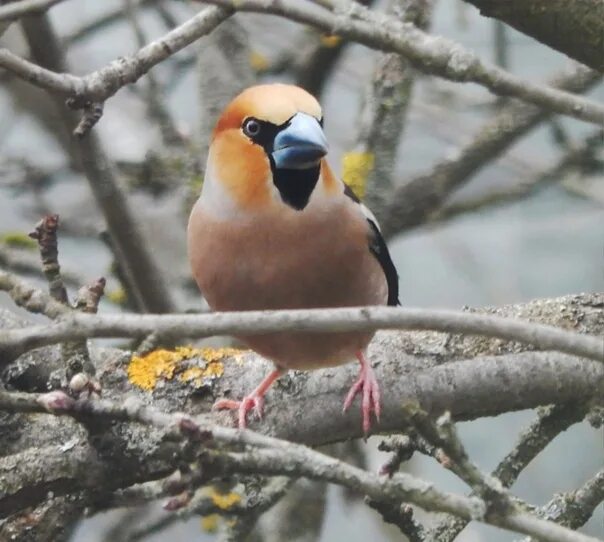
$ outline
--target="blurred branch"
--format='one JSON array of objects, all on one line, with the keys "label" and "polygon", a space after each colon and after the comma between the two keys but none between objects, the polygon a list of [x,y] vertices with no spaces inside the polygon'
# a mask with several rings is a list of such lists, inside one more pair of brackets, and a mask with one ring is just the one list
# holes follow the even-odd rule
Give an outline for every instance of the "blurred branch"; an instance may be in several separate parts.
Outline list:
[{"label": "blurred branch", "polygon": [[[158,80],[153,72],[148,72],[146,78],[145,101],[146,103],[148,116],[156,123],[159,128],[163,143],[167,146],[182,146],[185,142],[184,138],[177,128],[166,105],[161,86]],[[137,45],[141,50],[147,41],[142,27],[138,18],[137,6],[134,0],[123,0],[125,8],[126,16],[133,30],[136,40]]]},{"label": "blurred branch", "polygon": [[394,504],[366,499],[366,503],[372,508],[379,512],[385,522],[395,525],[405,535],[409,542],[424,542],[425,538],[425,528],[414,518],[413,509],[409,504],[404,504],[396,503]]},{"label": "blurred branch", "polygon": [[[115,254],[125,272],[130,290],[135,293],[140,310],[159,313],[172,311],[173,307],[166,282],[151,254],[148,244],[142,235],[138,224],[114,170],[96,134],[92,133],[89,137],[83,138],[73,142],[74,149],[85,173],[93,194],[104,215],[113,243]],[[58,71],[65,71],[66,66],[62,51],[53,29],[46,16],[24,17],[22,24],[32,55],[39,63]],[[77,122],[73,114],[64,107],[60,99],[56,98],[57,107],[68,130]]]},{"label": "blurred branch", "polygon": [[479,9],[482,15],[498,19],[545,44],[599,71],[604,71],[604,4],[599,0],[464,0]]},{"label": "blurred branch", "polygon": [[500,21],[494,21],[493,28],[494,62],[500,67],[504,69],[509,69],[509,40],[507,27]]},{"label": "blurred branch", "polygon": [[[553,439],[572,425],[581,421],[587,413],[588,409],[587,403],[578,403],[574,401],[570,403],[549,406],[540,410],[537,419],[521,433],[515,446],[496,467],[492,474],[496,478],[508,489],[512,486],[520,474],[532,461]],[[452,542],[466,526],[468,522],[456,517],[450,516],[441,521],[429,531],[429,535],[425,540],[435,542]]]},{"label": "blurred branch", "polygon": [[60,391],[39,395],[0,392],[0,408],[11,411],[48,412],[57,415],[73,416],[77,419],[83,416],[107,420],[130,421],[158,427],[174,437],[198,439],[236,446],[244,444],[255,449],[245,452],[214,451],[207,447],[198,460],[207,470],[232,475],[238,473],[281,475],[298,475],[318,480],[325,480],[363,493],[375,500],[397,501],[402,500],[416,504],[427,510],[453,513],[467,519],[474,519],[533,536],[548,542],[596,542],[593,538],[572,531],[519,510],[487,510],[484,502],[475,497],[468,498],[436,490],[433,485],[407,474],[399,473],[391,478],[383,478],[324,455],[305,446],[243,430],[211,426],[180,413],[168,414],[141,404],[119,404],[104,400],[81,399],[75,402]]},{"label": "blurred branch", "polygon": [[598,131],[589,135],[578,145],[571,145],[569,150],[562,155],[557,163],[545,171],[516,183],[512,186],[487,193],[483,196],[474,198],[457,203],[446,204],[430,216],[429,220],[438,222],[448,220],[469,212],[482,211],[503,204],[511,203],[534,194],[541,189],[554,183],[563,181],[564,177],[570,170],[581,169],[582,164],[593,159],[594,149],[602,144],[603,131]]},{"label": "blurred branch", "polygon": [[47,69],[41,65],[37,65],[17,56],[5,49],[0,49],[0,66],[27,80],[33,84],[64,97],[70,98],[69,106],[74,109],[83,109],[90,103],[102,103],[124,86],[137,80],[157,64],[211,31],[231,14],[230,10],[214,7],[208,7],[184,23],[161,38],[147,45],[130,57],[123,57],[94,72],[82,77],[78,77],[65,72],[61,66],[51,66]]},{"label": "blurred branch", "polygon": [[54,5],[65,0],[27,0],[13,1],[9,0],[5,5],[0,5],[0,21],[8,21],[17,19],[23,16],[28,15],[43,13]]},{"label": "blurred branch", "polygon": [[[263,0],[206,0],[206,2],[234,10],[273,14],[312,26],[330,34],[334,34],[379,50],[395,52],[408,58],[416,67],[424,72],[461,82],[473,82],[484,86],[496,94],[515,97],[557,113],[567,115],[597,124],[604,122],[604,106],[593,101],[559,90],[525,80],[480,59],[472,52],[445,38],[429,35],[408,23],[402,23],[393,18],[370,10],[355,2],[338,1],[338,8],[332,12],[310,9],[303,2],[291,3],[273,2],[268,4]],[[0,66],[7,63],[0,54]]]},{"label": "blurred branch", "polygon": [[[320,97],[327,82],[331,74],[335,68],[349,42],[343,40],[338,36],[314,35],[311,47],[305,47],[303,57],[297,59],[295,70],[296,74],[295,83],[309,92],[316,97]],[[369,7],[376,2],[373,0],[359,0],[359,3]]]},{"label": "blurred branch", "polygon": [[0,540],[9,541],[36,542],[43,540],[55,542],[67,542],[72,539],[73,532],[84,512],[84,507],[79,499],[70,497],[50,497],[35,508],[22,511],[13,515],[4,522],[0,521]]},{"label": "blurred branch", "polygon": [[597,507],[601,504],[604,499],[604,469],[602,469],[597,473],[581,487],[574,491],[564,494],[555,495],[553,499],[542,508],[541,513],[542,517],[573,529],[577,529],[586,523],[590,518]]},{"label": "blurred branch", "polygon": [[[23,250],[15,249],[9,247],[5,245],[0,245],[0,266],[3,270],[35,276],[41,278],[43,275],[40,266],[39,259],[32,254]],[[76,273],[68,271],[62,270],[62,276],[65,283],[70,286],[80,286],[83,282],[83,277]]]},{"label": "blurred branch", "polygon": [[[290,497],[292,490],[292,486],[297,481],[296,477],[279,476],[265,479],[263,484],[255,480],[259,477],[252,477],[255,483],[245,483],[246,491],[246,503],[241,512],[237,514],[231,524],[227,525],[225,536],[220,540],[226,542],[241,542],[246,541],[250,542],[254,539],[252,532],[261,516],[272,508],[285,497]],[[297,541],[295,524],[290,523],[290,519],[304,518],[309,519],[304,512],[303,507],[308,504],[309,500],[320,503],[323,495],[315,493],[309,495],[307,491],[305,495],[307,502],[298,502],[302,509],[297,509],[294,513],[299,515],[295,518],[282,517],[275,509],[276,516],[287,526],[287,533],[284,537],[289,541],[293,542]],[[307,532],[316,531],[315,526],[305,522]],[[262,542],[268,542],[271,540],[264,537]],[[277,538],[278,542],[284,538]],[[295,491],[297,485],[295,485],[293,491]]]},{"label": "blurred branch", "polygon": [[[365,93],[359,130],[353,152],[344,156],[344,165],[356,158],[361,162],[356,170],[362,177],[361,165],[370,170],[363,185],[366,187],[364,200],[370,209],[382,209],[390,197],[393,184],[393,175],[396,159],[396,152],[405,126],[407,110],[411,100],[414,81],[416,73],[413,67],[405,57],[392,53],[384,53],[378,58],[372,79]],[[390,7],[393,15],[400,19],[413,24],[423,29],[427,28],[432,9],[431,0],[395,0]],[[355,169],[352,168],[353,179],[346,179],[347,168],[344,167],[344,180],[359,191],[354,182]],[[361,198],[363,193],[356,193]]]},{"label": "blurred branch", "polygon": [[[416,177],[396,188],[384,207],[374,209],[382,227],[382,232],[387,237],[423,224],[429,220],[429,215],[440,208],[453,191],[457,189],[525,134],[551,115],[551,111],[520,103],[513,103],[501,109],[499,113],[481,127],[470,143],[458,150],[455,156],[446,159],[434,166],[431,171]],[[602,75],[576,64],[575,68],[552,77],[551,85],[579,92],[587,90],[600,80]]]},{"label": "blurred branch", "polygon": [[[188,337],[199,338],[217,335],[252,335],[270,332],[300,331],[320,333],[354,331],[372,331],[380,329],[433,330],[451,333],[465,333],[522,342],[544,350],[551,349],[604,362],[604,344],[596,336],[587,336],[540,324],[487,315],[441,310],[381,307],[229,312],[193,315],[106,315],[72,314],[51,325],[33,326],[21,329],[0,330],[0,351],[22,353],[32,349],[69,340],[105,337],[143,338],[151,334],[164,338]],[[13,295],[12,280],[8,274],[2,272],[0,286]]]},{"label": "blurred branch", "polygon": [[[120,6],[105,12],[100,16],[84,24],[79,28],[62,37],[62,40],[68,47],[78,42],[88,38],[94,34],[105,29],[113,24],[123,20],[125,16],[124,9]],[[150,4],[156,4],[159,0],[133,0],[135,7],[141,7]]]}]

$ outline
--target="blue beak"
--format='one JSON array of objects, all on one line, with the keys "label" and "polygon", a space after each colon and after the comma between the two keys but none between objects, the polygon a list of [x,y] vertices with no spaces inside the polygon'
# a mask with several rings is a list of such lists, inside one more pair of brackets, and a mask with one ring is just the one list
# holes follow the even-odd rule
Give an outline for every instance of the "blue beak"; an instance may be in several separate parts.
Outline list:
[{"label": "blue beak", "polygon": [[277,168],[294,169],[306,169],[318,165],[322,157],[327,154],[328,146],[324,133],[317,119],[310,115],[300,112],[293,116],[286,127],[277,134],[274,141],[272,156]]}]

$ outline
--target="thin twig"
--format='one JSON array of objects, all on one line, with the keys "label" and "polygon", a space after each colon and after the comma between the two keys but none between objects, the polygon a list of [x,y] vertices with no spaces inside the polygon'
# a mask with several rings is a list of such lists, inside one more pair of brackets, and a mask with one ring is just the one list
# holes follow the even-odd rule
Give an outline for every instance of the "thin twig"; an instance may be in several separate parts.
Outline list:
[{"label": "thin twig", "polygon": [[57,233],[59,222],[59,216],[55,214],[47,216],[38,222],[34,231],[28,235],[37,241],[39,247],[43,272],[49,284],[49,293],[54,299],[63,304],[68,305],[68,301],[67,292],[62,280],[59,261],[58,260],[58,246]]},{"label": "thin twig", "polygon": [[[291,3],[275,2],[268,3],[264,0],[204,0],[209,3],[238,11],[244,11],[273,14],[301,23],[307,24],[328,33],[332,33],[375,49],[396,52],[406,57],[422,71],[456,81],[477,83],[500,95],[512,96],[557,113],[567,115],[597,124],[604,123],[604,106],[591,100],[522,79],[491,64],[480,60],[474,53],[447,39],[426,34],[412,25],[370,10],[357,3],[345,2],[349,9],[340,9],[335,13],[308,9],[302,2]],[[0,54],[0,66],[4,63]]]},{"label": "thin twig", "polygon": [[587,137],[577,145],[573,146],[564,153],[555,164],[547,169],[520,181],[511,186],[491,191],[483,196],[445,205],[429,217],[430,222],[440,222],[450,220],[456,217],[478,211],[483,211],[500,205],[513,203],[536,193],[540,190],[554,183],[562,181],[568,172],[578,169],[588,161],[592,160],[596,146],[602,144],[603,132],[599,130]]},{"label": "thin twig", "polygon": [[[427,223],[431,215],[442,207],[453,192],[469,181],[481,170],[527,133],[552,115],[550,111],[521,103],[511,103],[481,126],[470,142],[459,148],[455,154],[439,162],[428,171],[409,180],[395,189],[381,207],[372,208],[380,222],[383,234],[387,237]],[[578,92],[586,91],[602,79],[602,74],[577,65],[572,68],[557,74],[548,81],[550,85]]]},{"label": "thin twig", "polygon": [[305,331],[318,333],[386,329],[431,330],[449,333],[461,333],[486,336],[529,344],[544,350],[554,350],[599,361],[604,361],[604,345],[599,338],[570,332],[550,326],[494,316],[443,310],[379,307],[231,312],[193,315],[101,315],[73,314],[50,326],[34,326],[22,329],[0,331],[0,349],[18,349],[22,351],[67,340],[97,337],[118,337],[141,338],[153,333],[167,338],[184,337],[198,338],[228,334],[242,336],[278,331]]},{"label": "thin twig", "polygon": [[132,400],[121,405],[104,400],[79,399],[75,401],[61,392],[52,392],[45,394],[25,394],[0,391],[0,409],[16,412],[49,412],[56,415],[67,415],[78,419],[83,416],[118,421],[131,421],[159,427],[168,431],[173,437],[188,438],[204,441],[213,440],[230,445],[247,445],[256,448],[243,453],[206,450],[200,455],[200,461],[210,469],[216,468],[226,474],[243,473],[278,475],[299,475],[314,479],[325,480],[363,493],[375,500],[402,500],[416,504],[427,510],[447,512],[499,526],[507,529],[537,537],[547,542],[597,542],[594,538],[573,531],[523,512],[512,510],[493,512],[485,516],[486,508],[484,502],[475,497],[463,497],[437,490],[430,484],[406,473],[398,473],[391,478],[381,478],[301,445],[247,431],[214,426],[209,428],[201,422],[181,413],[167,414]]},{"label": "thin twig", "polygon": [[0,270],[0,291],[6,291],[17,305],[35,314],[43,314],[49,318],[54,319],[61,315],[66,313],[72,310],[66,305],[57,301],[48,294],[32,286],[15,275],[4,271]]},{"label": "thin twig", "polygon": [[[521,433],[515,446],[502,460],[491,474],[498,479],[504,487],[510,488],[521,473],[532,461],[556,436],[584,418],[588,409],[588,404],[569,403],[551,406],[538,410],[538,418]],[[442,520],[430,530],[426,540],[436,542],[452,542],[467,525],[467,521],[457,517],[451,516]]]},{"label": "thin twig", "polygon": [[5,49],[0,49],[0,66],[38,86],[52,92],[71,99],[69,103],[70,107],[78,109],[87,107],[91,103],[102,103],[124,86],[135,82],[157,64],[211,31],[232,14],[231,10],[210,6],[161,38],[145,46],[132,56],[121,58],[94,72],[82,77],[78,77],[67,73],[59,67],[48,69],[25,60]]},{"label": "thin twig", "polygon": [[[128,282],[129,291],[134,292],[140,310],[158,313],[172,312],[174,307],[165,278],[152,255],[148,242],[143,236],[140,227],[114,169],[102,146],[100,140],[93,131],[89,137],[81,138],[74,142],[73,148],[85,174],[97,203],[104,215],[113,244],[114,252],[122,267]],[[21,23],[33,58],[40,63],[58,71],[66,71],[66,64],[60,42],[46,15],[23,18]],[[67,130],[71,130],[78,122],[75,114],[68,110],[57,96],[57,108]]]},{"label": "thin twig", "polygon": [[21,0],[21,1],[9,3],[6,5],[0,5],[0,21],[9,21],[17,19],[23,16],[28,15],[43,13],[56,4],[57,4],[65,0]]}]

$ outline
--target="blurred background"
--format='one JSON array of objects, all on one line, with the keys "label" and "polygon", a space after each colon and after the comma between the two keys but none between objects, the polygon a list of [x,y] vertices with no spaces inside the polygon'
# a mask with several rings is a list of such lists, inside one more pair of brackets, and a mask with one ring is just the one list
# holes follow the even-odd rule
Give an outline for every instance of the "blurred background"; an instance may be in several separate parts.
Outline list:
[{"label": "blurred background", "polygon": [[[434,215],[426,223],[393,236],[388,243],[400,276],[401,301],[408,306],[453,308],[520,303],[534,298],[603,290],[604,193],[602,137],[594,137],[594,126],[571,119],[555,117],[543,122],[462,185],[447,202],[450,211]],[[225,59],[211,36],[175,55],[153,70],[153,83],[147,77],[121,90],[106,103],[104,116],[94,129],[118,170],[154,256],[168,278],[178,311],[203,309],[202,301],[190,281],[185,252],[185,229],[188,210],[200,188],[204,149],[213,119],[207,99],[230,101],[235,83],[222,84],[215,71]],[[44,213],[57,213],[61,216],[60,259],[70,289],[101,275],[108,278],[108,295],[100,311],[123,311],[128,296],[119,280],[110,248],[103,237],[104,220],[70,151],[70,145],[55,106],[45,93],[0,71],[0,264],[39,280],[37,255],[24,237]],[[329,71],[311,64],[301,76],[300,44],[339,48],[341,44],[285,20],[257,15],[237,16],[228,31],[242,42],[237,47],[247,63],[237,81],[299,81],[303,74],[323,104],[332,167],[341,174],[347,153],[359,147],[359,118],[379,53],[355,44],[345,46]],[[417,73],[391,179],[400,185],[428,171],[472,140],[480,127],[507,104],[475,84],[457,84]],[[160,1],[84,0],[59,4],[49,15],[65,47],[71,72],[86,74],[164,34],[193,13],[193,7],[182,2]],[[462,0],[435,1],[430,20],[430,32],[447,37],[529,80],[542,81],[570,65],[569,58],[480,14]],[[544,505],[554,493],[572,490],[588,479],[604,462],[603,434],[582,422],[559,437],[522,474],[513,492],[535,505]],[[314,525],[300,540],[338,541],[403,540],[402,536],[359,500],[330,487],[324,503],[320,487],[310,487],[305,499],[326,514],[321,528],[320,512],[314,512]],[[535,417],[533,412],[521,412],[459,425],[470,455],[483,470],[491,470],[512,446],[520,429]],[[73,538],[77,542],[106,540],[117,522],[144,523],[161,512],[153,510],[140,517],[114,512],[83,521]],[[415,457],[406,467],[446,490],[465,492],[463,484],[429,459]],[[145,540],[213,540],[196,519],[176,523]],[[510,533],[472,524],[457,539],[465,542],[514,540]],[[0,44],[26,57],[28,49],[17,24],[0,37]],[[586,143],[591,140],[582,161],[545,176],[566,154]],[[520,189],[527,184],[534,186],[525,196],[498,204],[487,203],[489,194]],[[387,456],[377,451],[378,437],[363,446],[370,469],[377,469]],[[602,507],[586,526],[586,533],[603,536]],[[587,94],[596,100],[604,99],[604,86],[598,83]],[[463,211],[463,203],[477,199],[485,203]],[[13,307],[9,299],[1,295],[0,306]],[[151,105],[154,93],[161,105]]]}]

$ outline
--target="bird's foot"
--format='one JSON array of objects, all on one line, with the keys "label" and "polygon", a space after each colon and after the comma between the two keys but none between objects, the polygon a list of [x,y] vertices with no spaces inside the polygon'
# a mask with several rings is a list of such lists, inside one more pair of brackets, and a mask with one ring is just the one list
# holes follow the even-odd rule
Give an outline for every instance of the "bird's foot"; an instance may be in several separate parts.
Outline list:
[{"label": "bird's foot", "polygon": [[256,389],[239,401],[227,399],[221,399],[215,402],[212,408],[214,410],[223,410],[225,409],[238,411],[238,428],[245,429],[247,424],[246,420],[248,411],[254,410],[258,418],[262,420],[264,408],[264,396],[267,391],[274,381],[285,372],[280,369],[275,369],[260,383]]},{"label": "bird's foot", "polygon": [[359,376],[357,380],[350,389],[345,399],[343,407],[343,413],[348,410],[357,394],[362,393],[361,409],[362,415],[362,426],[365,436],[367,436],[371,427],[371,412],[373,411],[378,422],[381,414],[381,399],[379,385],[371,366],[365,359],[360,351],[357,355],[361,365]]},{"label": "bird's foot", "polygon": [[258,419],[262,419],[264,406],[264,400],[262,396],[253,393],[246,396],[240,401],[225,399],[221,399],[215,402],[212,408],[214,410],[238,410],[238,425],[240,429],[246,428],[247,424],[246,418],[249,411],[254,411]]}]

